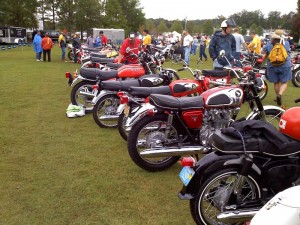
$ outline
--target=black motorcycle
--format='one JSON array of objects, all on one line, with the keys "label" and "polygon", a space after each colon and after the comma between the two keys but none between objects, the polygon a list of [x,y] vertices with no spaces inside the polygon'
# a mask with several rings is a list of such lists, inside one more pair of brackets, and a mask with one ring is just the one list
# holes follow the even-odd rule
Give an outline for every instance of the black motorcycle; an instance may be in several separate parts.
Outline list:
[{"label": "black motorcycle", "polygon": [[[195,222],[200,225],[231,224],[243,224],[251,219],[261,207],[277,193],[287,188],[300,184],[300,127],[296,133],[294,127],[299,127],[299,119],[296,119],[297,126],[293,126],[293,133],[286,134],[284,130],[289,123],[284,116],[292,111],[287,110],[281,117],[280,126],[281,132],[278,131],[271,125],[262,121],[244,121],[234,123],[232,127],[227,128],[217,131],[212,135],[211,140],[214,151],[206,155],[202,158],[193,166],[185,166],[180,173],[180,177],[184,184],[183,188],[178,195],[181,200],[190,200],[190,207],[191,213]],[[295,115],[287,118],[293,118],[295,123]],[[293,108],[299,112],[299,107]],[[184,162],[189,162],[185,158]]]}]

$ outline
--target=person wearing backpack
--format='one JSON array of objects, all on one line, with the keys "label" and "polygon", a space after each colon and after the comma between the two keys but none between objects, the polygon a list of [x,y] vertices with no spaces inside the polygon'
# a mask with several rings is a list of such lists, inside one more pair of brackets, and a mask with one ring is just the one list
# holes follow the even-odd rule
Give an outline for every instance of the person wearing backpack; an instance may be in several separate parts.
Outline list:
[{"label": "person wearing backpack", "polygon": [[269,81],[274,84],[274,88],[276,95],[276,101],[278,106],[282,106],[282,96],[287,88],[287,82],[292,79],[291,64],[291,59],[289,54],[290,48],[289,42],[284,40],[283,30],[276,30],[271,37],[271,41],[264,46],[262,51],[265,55],[264,56],[265,59],[267,56],[267,72]]}]

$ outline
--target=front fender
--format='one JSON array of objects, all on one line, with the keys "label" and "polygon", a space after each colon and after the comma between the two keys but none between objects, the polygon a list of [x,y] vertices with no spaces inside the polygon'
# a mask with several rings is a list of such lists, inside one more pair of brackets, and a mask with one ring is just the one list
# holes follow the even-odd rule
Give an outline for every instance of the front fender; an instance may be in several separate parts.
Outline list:
[{"label": "front fender", "polygon": [[196,168],[195,173],[187,186],[183,186],[182,190],[178,193],[178,197],[182,200],[188,200],[192,199],[196,196],[201,185],[204,181],[206,179],[202,179],[206,176],[210,174],[207,174],[218,170],[224,168],[224,163],[228,161],[228,160],[232,160],[240,157],[236,155],[222,155],[221,153],[215,152],[211,152],[199,160],[194,168]]},{"label": "front fender", "polygon": [[[263,105],[264,111],[268,110],[273,110],[271,109],[281,111],[283,114],[285,111],[285,110],[277,106],[270,105],[264,106]],[[256,111],[252,111],[246,118],[246,120],[250,120],[255,118],[259,113],[257,110]]]}]

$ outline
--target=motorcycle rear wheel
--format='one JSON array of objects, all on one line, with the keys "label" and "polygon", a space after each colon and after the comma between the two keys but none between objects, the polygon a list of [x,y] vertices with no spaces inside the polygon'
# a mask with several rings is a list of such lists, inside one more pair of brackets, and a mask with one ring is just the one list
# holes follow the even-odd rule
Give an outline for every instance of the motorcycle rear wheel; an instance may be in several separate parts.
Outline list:
[{"label": "motorcycle rear wheel", "polygon": [[[173,165],[179,160],[180,156],[174,156],[158,157],[148,158],[140,156],[140,152],[154,145],[158,148],[157,143],[162,143],[165,141],[164,138],[166,138],[164,134],[168,117],[168,115],[164,114],[157,114],[153,116],[146,116],[133,126],[130,132],[127,140],[128,144],[128,151],[130,156],[134,163],[145,170],[152,172],[162,171],[167,169]],[[172,124],[170,130],[170,136],[172,140],[177,141],[180,133],[180,129],[176,125]]]},{"label": "motorcycle rear wheel", "polygon": [[115,117],[117,112],[118,107],[120,103],[120,101],[119,97],[115,94],[108,94],[99,99],[95,105],[93,109],[93,117],[97,125],[103,128],[116,128],[118,124],[118,118],[109,118],[109,116]]},{"label": "motorcycle rear wheel", "polygon": [[292,82],[295,87],[300,87],[300,68],[296,69],[296,70],[292,72]]},{"label": "motorcycle rear wheel", "polygon": [[[231,190],[234,185],[235,180],[236,181],[239,169],[237,168],[228,168],[224,169],[220,168],[216,172],[207,176],[200,186],[196,197],[190,200],[190,210],[194,220],[198,225],[225,225],[225,223],[218,222],[216,217],[218,213],[220,213],[222,208],[226,205],[233,205],[237,204],[236,197]],[[241,189],[241,193],[243,200],[250,200],[257,199],[261,197],[261,183],[257,177],[253,173],[245,177],[245,182]],[[238,224],[236,223],[228,223],[231,224]]]},{"label": "motorcycle rear wheel", "polygon": [[81,94],[80,95],[80,91],[84,91],[88,93],[92,93],[93,89],[92,86],[96,83],[91,81],[85,81],[85,80],[78,83],[72,88],[70,96],[72,104],[75,105],[82,106],[84,107],[86,112],[91,112],[93,109],[93,105],[91,105],[92,97],[85,96]]},{"label": "motorcycle rear wheel", "polygon": [[126,118],[127,118],[124,113],[123,113],[119,115],[118,124],[118,130],[121,137],[126,141],[127,141],[128,135],[129,134],[125,131],[124,124],[126,122]]}]

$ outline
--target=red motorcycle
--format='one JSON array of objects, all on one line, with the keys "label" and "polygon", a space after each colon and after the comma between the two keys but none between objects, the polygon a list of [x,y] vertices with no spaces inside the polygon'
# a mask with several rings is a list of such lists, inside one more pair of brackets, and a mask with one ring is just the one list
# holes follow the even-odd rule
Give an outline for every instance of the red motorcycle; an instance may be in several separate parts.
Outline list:
[{"label": "red motorcycle", "polygon": [[[282,114],[279,124],[279,131],[271,125],[261,121],[242,121],[232,124],[232,126],[215,132],[211,137],[211,141],[214,151],[203,157],[195,164],[195,160],[190,157],[182,159],[182,165],[184,166],[179,175],[184,185],[182,189],[178,195],[180,199],[190,201],[190,210],[194,220],[199,225],[232,224],[246,224],[258,211],[267,202],[278,193],[290,187],[300,185],[300,121],[299,117],[300,111],[300,107],[292,107]],[[300,102],[299,99],[294,102]],[[267,207],[271,208],[272,204]]]},{"label": "red motorcycle", "polygon": [[236,119],[241,106],[244,102],[248,102],[252,111],[247,117],[247,119],[261,119],[276,124],[284,110],[276,106],[263,106],[261,100],[258,95],[257,88],[255,84],[256,77],[255,73],[250,70],[246,76],[241,72],[238,76],[237,71],[231,68],[226,68],[235,74],[239,81],[238,85],[218,87],[210,89],[195,97],[186,97],[178,98],[170,96],[155,94],[150,95],[150,104],[154,105],[146,111],[146,116],[139,120],[131,129],[127,141],[129,154],[134,163],[144,169],[152,172],[164,170],[176,163],[181,156],[186,155],[198,155],[210,151],[211,147],[210,142],[210,137],[215,131],[228,126]]}]

